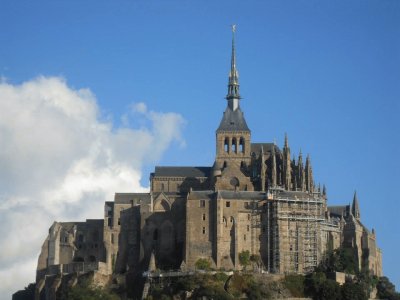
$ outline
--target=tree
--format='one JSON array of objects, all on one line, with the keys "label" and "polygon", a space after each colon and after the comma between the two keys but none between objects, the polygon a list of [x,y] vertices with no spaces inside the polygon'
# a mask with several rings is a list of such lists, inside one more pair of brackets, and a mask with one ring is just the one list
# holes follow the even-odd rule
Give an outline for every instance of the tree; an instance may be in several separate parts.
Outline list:
[{"label": "tree", "polygon": [[379,298],[391,300],[400,300],[400,294],[396,292],[394,284],[390,282],[390,280],[386,277],[380,277],[378,282],[377,285],[377,295]]},{"label": "tree", "polygon": [[250,253],[247,249],[246,251],[243,251],[239,253],[239,261],[240,265],[242,265],[246,270],[247,265],[249,265],[250,261]]},{"label": "tree", "polygon": [[341,295],[341,290],[339,284],[333,280],[328,279],[323,282],[319,288],[318,292],[317,293],[317,299],[322,300],[342,300]]},{"label": "tree", "polygon": [[345,300],[367,300],[368,298],[367,294],[364,287],[360,283],[346,282],[342,287],[342,299]]}]

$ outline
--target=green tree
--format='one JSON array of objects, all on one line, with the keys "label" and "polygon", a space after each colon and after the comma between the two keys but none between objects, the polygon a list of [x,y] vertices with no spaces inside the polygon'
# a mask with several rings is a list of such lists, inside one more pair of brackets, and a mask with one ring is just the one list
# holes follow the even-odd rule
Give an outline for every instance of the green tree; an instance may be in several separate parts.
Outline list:
[{"label": "green tree", "polygon": [[342,300],[341,295],[341,289],[339,285],[336,281],[328,279],[323,282],[322,283],[319,288],[317,292],[316,299],[321,300]]},{"label": "green tree", "polygon": [[380,277],[377,284],[377,296],[382,299],[395,300],[400,300],[400,294],[396,292],[394,284],[390,282],[390,280],[386,277]]},{"label": "green tree", "polygon": [[246,270],[246,268],[250,263],[250,253],[247,249],[246,251],[243,251],[239,253],[239,261],[240,265],[242,265]]},{"label": "green tree", "polygon": [[345,300],[368,300],[368,296],[364,286],[360,283],[346,282],[342,287],[342,299]]}]

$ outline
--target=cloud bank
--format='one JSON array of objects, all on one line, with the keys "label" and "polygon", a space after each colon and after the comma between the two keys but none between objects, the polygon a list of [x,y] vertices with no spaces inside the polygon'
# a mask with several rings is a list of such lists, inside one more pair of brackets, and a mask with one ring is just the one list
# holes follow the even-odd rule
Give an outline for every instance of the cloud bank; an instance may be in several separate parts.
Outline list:
[{"label": "cloud bank", "polygon": [[[0,235],[2,239],[0,250],[0,299],[10,299],[12,293],[34,281],[37,258],[48,229],[54,220],[63,221],[79,221],[88,218],[103,218],[103,202],[112,200],[114,192],[140,192],[149,190],[140,184],[142,165],[156,163],[168,147],[173,143],[184,145],[181,133],[185,122],[181,115],[170,112],[166,113],[150,111],[143,102],[134,104],[122,118],[122,126],[115,128],[110,120],[102,118],[95,96],[89,89],[74,89],[68,86],[64,79],[57,77],[40,77],[18,85],[7,84],[4,80],[0,82]],[[139,128],[130,124],[141,124]]]}]

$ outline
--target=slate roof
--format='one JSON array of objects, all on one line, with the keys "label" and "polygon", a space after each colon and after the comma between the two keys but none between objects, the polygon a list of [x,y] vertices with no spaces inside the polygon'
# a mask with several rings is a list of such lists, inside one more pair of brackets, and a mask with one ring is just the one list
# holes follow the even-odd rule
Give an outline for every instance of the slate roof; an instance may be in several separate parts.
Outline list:
[{"label": "slate roof", "polygon": [[344,216],[348,215],[347,214],[347,210],[349,209],[349,205],[343,205],[341,206],[328,206],[327,208],[330,214],[334,215],[339,217],[343,215]]},{"label": "slate roof", "polygon": [[150,194],[148,193],[116,193],[114,199],[116,204],[131,204],[131,200],[139,199],[143,201],[150,200]]},{"label": "slate roof", "polygon": [[257,154],[260,153],[261,149],[262,146],[265,154],[267,152],[272,152],[272,149],[274,145],[275,147],[275,153],[279,153],[281,152],[278,146],[273,143],[251,143],[251,152],[253,152]]},{"label": "slate roof", "polygon": [[240,108],[239,108],[234,111],[228,106],[225,111],[223,115],[223,117],[217,131],[250,131],[245,120],[244,115]]},{"label": "slate roof", "polygon": [[212,167],[186,167],[160,166],[156,166],[155,169],[154,176],[159,177],[209,177],[212,169]]}]

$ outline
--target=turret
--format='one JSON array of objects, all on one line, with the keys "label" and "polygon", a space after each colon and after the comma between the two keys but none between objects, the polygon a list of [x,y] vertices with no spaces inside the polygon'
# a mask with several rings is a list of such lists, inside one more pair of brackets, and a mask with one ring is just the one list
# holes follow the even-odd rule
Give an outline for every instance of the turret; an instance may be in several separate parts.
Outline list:
[{"label": "turret", "polygon": [[288,141],[288,137],[286,133],[285,134],[285,141],[283,149],[283,170],[284,174],[283,176],[285,188],[288,190],[291,190],[291,167],[290,150]]},{"label": "turret", "polygon": [[313,193],[313,176],[312,171],[311,160],[309,155],[307,155],[305,169],[305,170],[306,190],[311,193],[312,191]]},{"label": "turret", "polygon": [[276,158],[275,147],[275,143],[274,143],[271,154],[272,158],[272,171],[271,169],[272,177],[271,179],[272,183],[272,187],[276,187],[277,185],[277,171]]},{"label": "turret", "polygon": [[263,146],[261,146],[261,153],[260,157],[261,161],[261,191],[265,192],[266,175],[266,170],[265,159]]},{"label": "turret", "polygon": [[354,194],[353,201],[351,208],[351,212],[352,214],[356,219],[360,219],[360,211],[359,207],[358,198],[355,190]]},{"label": "turret", "polygon": [[298,175],[299,179],[298,182],[300,190],[303,191],[305,190],[305,175],[302,155],[302,151],[300,150],[298,161]]}]

